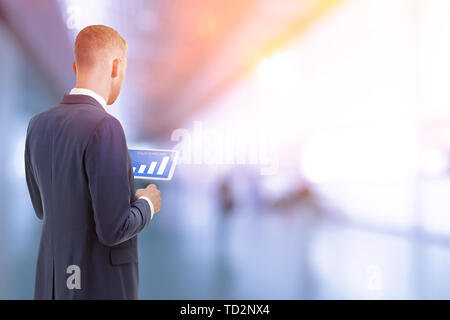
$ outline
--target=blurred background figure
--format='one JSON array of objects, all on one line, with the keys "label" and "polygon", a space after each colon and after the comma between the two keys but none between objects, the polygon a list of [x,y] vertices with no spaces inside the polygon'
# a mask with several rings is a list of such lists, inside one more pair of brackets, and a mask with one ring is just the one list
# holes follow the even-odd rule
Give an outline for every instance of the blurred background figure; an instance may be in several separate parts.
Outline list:
[{"label": "blurred background figure", "polygon": [[[26,126],[33,115],[57,103],[76,83],[72,70],[74,38],[80,29],[91,24],[106,24],[116,29],[128,40],[128,76],[120,97],[110,111],[123,123],[130,147],[179,148],[181,156],[173,181],[156,183],[164,196],[164,214],[157,216],[139,238],[141,299],[218,299],[366,299],[407,299],[450,298],[450,281],[446,275],[450,265],[450,179],[449,175],[450,129],[450,2],[446,0],[249,0],[149,0],[0,0],[0,177],[0,299],[32,298],[36,257],[41,225],[33,214],[26,187],[23,160]],[[137,180],[136,189],[146,184]],[[10,198],[20,200],[11,206]]]},{"label": "blurred background figure", "polygon": [[221,210],[223,215],[227,215],[233,210],[234,206],[235,206],[231,189],[230,183],[227,177],[226,177],[219,183],[218,196]]}]

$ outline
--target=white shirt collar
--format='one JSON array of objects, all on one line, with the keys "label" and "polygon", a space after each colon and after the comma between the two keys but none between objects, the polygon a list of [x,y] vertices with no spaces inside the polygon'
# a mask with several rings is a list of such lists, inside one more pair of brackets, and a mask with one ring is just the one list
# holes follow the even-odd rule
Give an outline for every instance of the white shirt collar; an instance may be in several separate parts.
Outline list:
[{"label": "white shirt collar", "polygon": [[73,88],[70,92],[69,94],[72,95],[74,94],[79,95],[86,95],[90,96],[100,103],[100,104],[106,111],[106,105],[107,105],[105,100],[103,97],[88,89],[82,88]]}]

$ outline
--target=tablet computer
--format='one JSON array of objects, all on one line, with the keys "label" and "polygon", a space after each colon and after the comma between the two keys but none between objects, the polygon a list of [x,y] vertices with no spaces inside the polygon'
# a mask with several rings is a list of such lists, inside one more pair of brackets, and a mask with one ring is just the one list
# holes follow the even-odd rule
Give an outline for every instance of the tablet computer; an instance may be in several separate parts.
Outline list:
[{"label": "tablet computer", "polygon": [[149,149],[128,148],[129,149],[135,179],[162,180],[171,180],[178,160],[178,150]]}]

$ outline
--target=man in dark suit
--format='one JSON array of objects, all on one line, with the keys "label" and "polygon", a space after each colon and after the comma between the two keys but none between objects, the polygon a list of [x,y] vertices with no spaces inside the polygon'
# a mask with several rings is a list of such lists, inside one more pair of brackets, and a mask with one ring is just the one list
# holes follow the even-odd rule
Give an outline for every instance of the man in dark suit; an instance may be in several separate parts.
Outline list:
[{"label": "man in dark suit", "polygon": [[154,184],[134,192],[134,178],[124,132],[119,121],[105,111],[104,107],[113,103],[118,96],[124,79],[127,65],[126,57],[127,43],[115,30],[105,26],[97,25],[84,28],[76,37],[74,70],[77,77],[76,87],[57,105],[33,117],[29,124],[26,141],[25,154],[26,179],[33,206],[38,218],[44,220],[38,257],[35,288],[35,299],[138,299],[138,273],[137,234],[146,227],[152,217],[161,207],[160,193]]}]

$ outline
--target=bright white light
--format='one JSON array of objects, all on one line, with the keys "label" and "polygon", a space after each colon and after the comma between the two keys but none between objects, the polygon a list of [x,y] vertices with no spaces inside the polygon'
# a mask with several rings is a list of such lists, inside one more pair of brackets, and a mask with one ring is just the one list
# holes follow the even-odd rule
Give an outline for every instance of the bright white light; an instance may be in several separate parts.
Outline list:
[{"label": "bright white light", "polygon": [[440,174],[447,171],[448,165],[447,155],[442,153],[440,150],[433,149],[429,149],[424,151],[422,156],[423,160],[422,167],[424,173],[429,175],[433,175]]},{"label": "bright white light", "polygon": [[257,70],[257,76],[263,86],[272,93],[285,93],[294,89],[298,86],[299,80],[299,53],[287,49],[287,51],[282,51],[275,54],[270,57],[264,58],[260,63]]},{"label": "bright white light", "polygon": [[24,160],[25,140],[25,136],[21,135],[16,141],[13,145],[13,155],[11,158],[11,163],[10,163],[13,175],[12,175],[14,178],[25,179],[25,165]]},{"label": "bright white light", "polygon": [[418,167],[417,158],[418,139],[414,124],[406,122],[388,125],[384,124],[383,131],[377,125],[334,131],[317,135],[307,142],[303,151],[301,164],[302,170],[313,182],[349,181],[366,181],[379,182],[397,180],[412,179],[416,175]]}]

